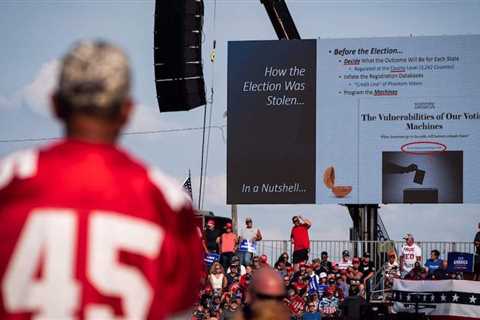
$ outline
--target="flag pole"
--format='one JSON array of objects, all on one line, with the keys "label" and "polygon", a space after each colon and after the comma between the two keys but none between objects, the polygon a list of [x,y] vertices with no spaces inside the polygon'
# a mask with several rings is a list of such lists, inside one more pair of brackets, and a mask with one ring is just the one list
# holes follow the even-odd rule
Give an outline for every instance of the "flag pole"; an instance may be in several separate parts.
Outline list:
[{"label": "flag pole", "polygon": [[[191,171],[189,167],[188,173],[188,177],[190,181],[191,182],[192,182],[191,177]],[[194,201],[193,200],[193,188],[190,189],[192,189],[191,193],[192,203],[192,205]]]}]

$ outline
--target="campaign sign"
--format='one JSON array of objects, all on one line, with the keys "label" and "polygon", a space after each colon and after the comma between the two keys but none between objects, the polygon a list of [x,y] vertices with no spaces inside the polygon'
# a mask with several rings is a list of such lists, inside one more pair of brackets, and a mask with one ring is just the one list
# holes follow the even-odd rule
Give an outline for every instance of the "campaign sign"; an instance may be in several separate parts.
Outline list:
[{"label": "campaign sign", "polygon": [[239,251],[241,252],[245,252],[256,253],[256,244],[254,241],[253,243],[250,241],[246,239],[243,239],[240,243],[239,247]]},{"label": "campaign sign", "polygon": [[207,253],[205,256],[204,261],[208,266],[212,265],[214,262],[219,261],[220,257],[220,255],[216,253]]},{"label": "campaign sign", "polygon": [[474,258],[473,254],[468,253],[456,252],[449,252],[448,255],[448,272],[473,272],[473,258]]}]

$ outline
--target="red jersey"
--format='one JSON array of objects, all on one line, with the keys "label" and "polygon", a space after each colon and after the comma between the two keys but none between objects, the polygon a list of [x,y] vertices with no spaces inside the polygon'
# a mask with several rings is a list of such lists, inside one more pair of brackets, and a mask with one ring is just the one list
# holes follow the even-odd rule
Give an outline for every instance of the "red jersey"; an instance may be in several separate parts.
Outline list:
[{"label": "red jersey", "polygon": [[309,246],[310,242],[309,237],[308,230],[310,226],[307,224],[302,224],[297,226],[293,226],[291,232],[291,238],[293,241],[294,247],[294,251],[305,249],[309,249]]},{"label": "red jersey", "polygon": [[186,193],[158,171],[148,169],[112,145],[87,143],[73,140],[67,140],[40,151],[29,150],[15,153],[0,161],[0,319],[111,319],[116,318],[141,319],[160,319],[187,310],[196,299],[202,265],[200,241],[193,221],[194,217],[191,203]]}]

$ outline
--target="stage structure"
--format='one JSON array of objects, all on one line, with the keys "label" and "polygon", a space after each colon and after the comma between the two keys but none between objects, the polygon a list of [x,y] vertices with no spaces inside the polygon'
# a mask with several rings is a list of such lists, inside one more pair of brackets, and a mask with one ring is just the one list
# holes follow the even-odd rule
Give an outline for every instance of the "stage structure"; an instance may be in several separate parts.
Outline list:
[{"label": "stage structure", "polygon": [[301,39],[297,29],[295,24],[291,16],[287,5],[284,0],[261,0],[262,4],[264,5],[268,15],[277,35],[280,40],[284,40]]}]

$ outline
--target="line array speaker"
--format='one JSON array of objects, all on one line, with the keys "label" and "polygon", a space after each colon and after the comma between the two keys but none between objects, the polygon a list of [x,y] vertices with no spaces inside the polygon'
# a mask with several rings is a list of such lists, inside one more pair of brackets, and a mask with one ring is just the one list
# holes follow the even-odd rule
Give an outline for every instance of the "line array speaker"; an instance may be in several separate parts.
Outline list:
[{"label": "line array speaker", "polygon": [[201,50],[204,7],[202,0],[157,0],[155,7],[154,36],[154,59],[155,81],[158,103],[160,112],[179,111],[186,111],[202,105],[206,103]]}]

